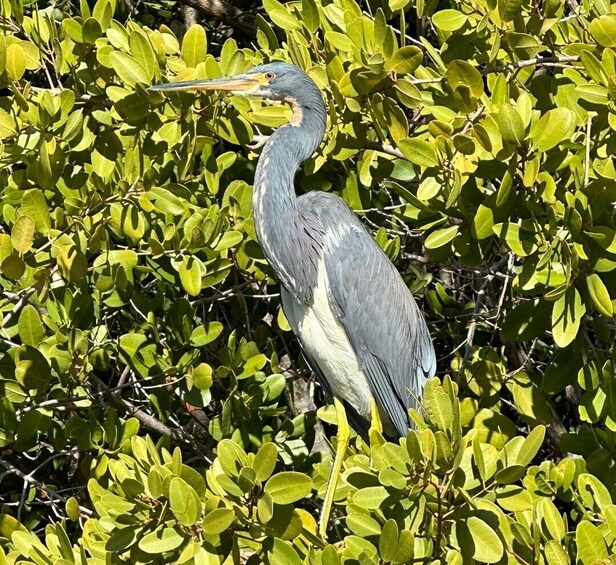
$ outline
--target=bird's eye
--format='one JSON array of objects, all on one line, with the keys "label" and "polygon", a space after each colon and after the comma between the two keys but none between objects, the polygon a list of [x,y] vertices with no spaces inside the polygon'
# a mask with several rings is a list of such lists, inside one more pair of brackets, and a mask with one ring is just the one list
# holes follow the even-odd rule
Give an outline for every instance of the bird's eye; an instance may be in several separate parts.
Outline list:
[{"label": "bird's eye", "polygon": [[270,72],[265,73],[265,78],[269,81],[274,80],[272,79],[276,78],[276,74],[275,73],[270,71]]}]

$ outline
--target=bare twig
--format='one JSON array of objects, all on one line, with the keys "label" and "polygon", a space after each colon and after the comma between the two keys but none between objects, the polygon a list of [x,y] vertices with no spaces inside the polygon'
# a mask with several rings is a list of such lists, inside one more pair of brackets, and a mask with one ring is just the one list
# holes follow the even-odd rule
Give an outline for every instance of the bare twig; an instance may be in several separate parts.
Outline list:
[{"label": "bare twig", "polygon": [[589,182],[590,170],[590,154],[591,138],[592,118],[592,114],[589,112],[586,127],[586,145],[585,152],[584,175],[584,186],[587,186]]},{"label": "bare twig", "polygon": [[[0,458],[0,465],[5,469],[7,473],[13,474],[17,476],[27,483],[32,485],[45,492],[48,497],[52,500],[58,501],[64,505],[66,504],[66,498],[62,497],[58,493],[41,482],[32,477],[32,473],[28,474],[24,473],[16,467],[4,460]],[[93,516],[93,512],[89,509],[79,506],[81,513],[87,516]]]},{"label": "bare twig", "polygon": [[551,57],[537,57],[530,59],[509,63],[492,68],[484,69],[482,74],[489,74],[497,72],[512,71],[530,66],[548,66],[556,64],[566,64],[578,62],[580,60],[578,56],[560,56],[562,57],[553,56]]},{"label": "bare twig", "polygon": [[210,463],[214,460],[215,456],[211,450],[181,429],[172,429],[149,414],[142,409],[134,405],[109,389],[106,384],[93,374],[89,374],[89,378],[94,385],[99,389],[111,404],[124,413],[135,417],[147,428],[182,444],[196,451]]},{"label": "bare twig", "polygon": [[[472,346],[478,320],[479,314],[487,288],[496,275],[492,272],[487,275],[480,288],[477,294],[475,305],[467,333],[466,339],[464,343],[465,350],[463,359],[460,368],[458,378],[460,379],[472,350]],[[511,255],[506,253],[494,267],[493,271],[497,271],[506,263],[512,264]]]},{"label": "bare twig", "polygon": [[243,12],[238,8],[222,0],[180,0],[181,4],[194,8],[202,14],[221,22],[235,29],[237,29],[252,37],[256,35],[256,27],[254,15]]}]

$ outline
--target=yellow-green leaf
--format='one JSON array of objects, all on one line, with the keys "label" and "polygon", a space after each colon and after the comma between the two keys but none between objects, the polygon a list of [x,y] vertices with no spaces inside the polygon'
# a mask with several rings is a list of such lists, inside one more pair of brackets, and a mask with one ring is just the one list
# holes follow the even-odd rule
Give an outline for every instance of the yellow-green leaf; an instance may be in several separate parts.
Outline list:
[{"label": "yellow-green leaf", "polygon": [[594,38],[601,46],[611,48],[616,47],[616,14],[612,13],[608,13],[603,15],[596,19],[590,22],[589,27],[591,33]]},{"label": "yellow-green leaf", "polygon": [[184,257],[183,261],[179,268],[179,273],[181,284],[189,295],[196,296],[201,292],[202,286],[202,279],[205,274],[205,268],[201,260],[195,257]]},{"label": "yellow-green leaf", "polygon": [[603,315],[608,317],[612,317],[614,312],[609,292],[607,288],[599,276],[595,272],[587,277],[587,284],[590,296],[597,310]]},{"label": "yellow-green leaf", "polygon": [[450,226],[450,227],[439,229],[431,233],[426,239],[424,244],[427,249],[436,249],[444,246],[451,242],[457,235],[459,230],[458,226]]},{"label": "yellow-green leaf", "polygon": [[438,163],[437,153],[434,145],[420,139],[408,138],[399,141],[398,146],[404,157],[413,163],[425,167],[429,167],[436,166]]},{"label": "yellow-green leaf", "polygon": [[524,139],[525,129],[523,121],[518,111],[509,104],[504,104],[497,115],[496,118],[500,133],[505,141],[519,145]]},{"label": "yellow-green leaf", "polygon": [[17,130],[16,124],[14,120],[10,114],[4,110],[5,109],[0,108],[0,139],[3,139],[12,137],[16,134]]},{"label": "yellow-green leaf", "polygon": [[11,231],[11,241],[14,249],[22,255],[31,249],[33,243],[35,231],[35,222],[29,215],[23,215],[16,219]]},{"label": "yellow-green leaf", "polygon": [[204,62],[206,58],[207,48],[207,42],[205,30],[201,25],[195,24],[189,28],[184,37],[182,42],[181,53],[182,58],[189,67],[196,67],[200,62]]},{"label": "yellow-green leaf", "polygon": [[305,474],[293,471],[287,471],[276,474],[268,480],[263,490],[270,495],[274,503],[281,504],[290,504],[302,499],[309,495],[312,489],[312,479]]},{"label": "yellow-green leaf", "polygon": [[23,344],[34,346],[38,346],[44,337],[44,331],[40,316],[36,307],[30,304],[26,304],[19,315],[18,324],[18,333]]},{"label": "yellow-green leaf", "polygon": [[559,347],[565,347],[573,341],[577,335],[582,318],[585,313],[585,308],[582,302],[579,292],[573,287],[572,287],[555,302],[552,313],[552,328],[554,340]]},{"label": "yellow-green leaf", "polygon": [[22,198],[22,202],[21,209],[23,214],[31,217],[34,222],[36,230],[44,234],[47,234],[51,226],[51,219],[47,202],[43,193],[40,189],[30,189],[25,192]]},{"label": "yellow-green leaf", "polygon": [[6,60],[5,67],[10,79],[13,80],[18,80],[22,78],[25,72],[27,65],[26,55],[19,42],[9,44],[6,50]]},{"label": "yellow-green leaf", "polygon": [[134,87],[136,83],[150,84],[151,80],[142,64],[129,55],[119,51],[112,51],[109,55],[110,62],[112,63],[114,69],[122,81],[127,86]]},{"label": "yellow-green leaf", "polygon": [[435,13],[432,17],[432,21],[435,27],[443,31],[452,32],[457,30],[464,26],[468,19],[466,15],[455,9],[446,9]]},{"label": "yellow-green leaf", "polygon": [[532,141],[534,148],[540,151],[547,151],[563,141],[569,138],[575,127],[575,116],[573,112],[566,108],[555,108],[550,110],[537,122],[532,126],[529,136]]}]

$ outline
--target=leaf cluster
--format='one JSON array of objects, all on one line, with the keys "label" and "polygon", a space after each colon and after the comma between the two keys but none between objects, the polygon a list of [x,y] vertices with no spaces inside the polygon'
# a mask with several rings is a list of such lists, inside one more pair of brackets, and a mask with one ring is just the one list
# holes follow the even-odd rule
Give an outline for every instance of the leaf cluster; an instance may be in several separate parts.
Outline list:
[{"label": "leaf cluster", "polygon": [[[0,0],[0,520],[0,563],[316,563],[594,563],[613,558],[616,536],[616,405],[613,400],[616,287],[616,164],[616,7],[608,2],[572,2],[374,0],[362,7],[354,0],[264,1],[253,44],[196,25],[185,28],[152,3],[141,17],[116,0],[79,1],[60,8],[35,8],[19,0]],[[305,69],[323,91],[328,110],[327,138],[298,174],[297,191],[324,190],[340,194],[361,217],[421,303],[438,350],[440,380],[429,381],[414,429],[396,445],[374,434],[370,446],[357,437],[347,452],[327,540],[318,537],[316,524],[331,468],[322,430],[335,431],[332,409],[315,410],[321,400],[281,311],[278,286],[256,240],[250,207],[258,142],[290,118],[290,109],[242,97],[148,92],[147,87],[168,77],[184,80],[232,75],[269,59],[289,61]]]}]

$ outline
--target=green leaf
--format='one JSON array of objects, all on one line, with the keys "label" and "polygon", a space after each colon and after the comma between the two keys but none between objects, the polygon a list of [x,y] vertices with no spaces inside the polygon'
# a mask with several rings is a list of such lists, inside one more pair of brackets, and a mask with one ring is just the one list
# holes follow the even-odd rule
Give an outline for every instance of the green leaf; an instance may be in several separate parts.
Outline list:
[{"label": "green leaf", "polygon": [[142,64],[137,61],[131,56],[125,53],[118,51],[113,51],[108,55],[113,68],[125,85],[129,87],[134,87],[137,83],[141,83],[145,85],[149,85],[151,80]]},{"label": "green leaf", "polygon": [[26,55],[19,41],[12,43],[6,47],[6,55],[5,68],[10,80],[20,80],[23,76],[27,67]]},{"label": "green leaf", "polygon": [[30,250],[33,244],[35,231],[35,222],[29,215],[22,215],[16,219],[11,230],[11,241],[14,249],[21,255]]},{"label": "green leaf", "polygon": [[389,497],[389,492],[382,486],[377,486],[373,487],[367,487],[359,490],[353,494],[353,503],[362,508],[369,509],[378,509],[385,499]]},{"label": "green leaf", "polygon": [[554,340],[558,346],[563,348],[567,346],[574,340],[577,335],[581,321],[585,313],[585,308],[582,302],[579,292],[573,287],[572,287],[555,302],[552,313],[552,328]]},{"label": "green leaf", "polygon": [[168,190],[163,188],[155,187],[150,189],[148,196],[153,200],[156,207],[159,211],[172,214],[173,215],[181,215],[187,208],[186,203],[172,193]]},{"label": "green leaf", "polygon": [[530,510],[533,508],[533,498],[529,491],[517,485],[506,485],[496,490],[496,502],[505,510],[511,512],[522,512]]},{"label": "green leaf", "polygon": [[78,500],[73,496],[67,499],[65,506],[65,510],[69,519],[73,521],[77,521],[81,514],[81,512]]},{"label": "green leaf", "polygon": [[537,511],[538,515],[543,521],[548,532],[554,540],[561,541],[564,537],[566,533],[565,523],[561,514],[551,500],[547,498],[541,498],[537,505]]},{"label": "green leaf", "polygon": [[524,466],[528,466],[536,455],[541,447],[545,436],[545,428],[542,424],[534,428],[525,439],[518,453],[517,459],[517,463]]},{"label": "green leaf", "polygon": [[592,273],[586,278],[589,294],[597,310],[604,316],[611,318],[614,313],[613,307],[609,292],[607,288],[599,276],[598,274]]},{"label": "green leaf", "polygon": [[206,535],[218,535],[229,529],[235,518],[235,514],[233,510],[226,508],[217,508],[208,513],[203,519],[202,526],[203,530]]},{"label": "green leaf", "polygon": [[495,563],[501,560],[504,553],[504,547],[500,538],[493,528],[481,519],[475,516],[471,516],[467,520],[460,522],[456,525],[456,535],[463,554],[468,554],[474,559],[480,562],[487,563]]},{"label": "green leaf", "polygon": [[270,495],[274,503],[281,504],[290,504],[307,497],[310,493],[313,486],[311,478],[305,474],[293,471],[279,473],[271,477],[265,485],[264,491]]},{"label": "green leaf", "polygon": [[423,404],[428,420],[436,425],[438,429],[445,431],[450,430],[452,426],[454,417],[453,408],[449,397],[441,385],[439,379],[433,378],[426,383],[423,393]]},{"label": "green leaf", "polygon": [[158,75],[158,64],[155,53],[149,40],[145,33],[141,30],[135,29],[130,34],[129,39],[131,54],[144,68],[150,80]]},{"label": "green leaf", "polygon": [[389,519],[385,523],[382,529],[382,532],[379,539],[379,553],[383,561],[388,562],[393,561],[398,550],[399,530],[396,521],[393,519]]},{"label": "green leaf", "polygon": [[27,390],[35,389],[40,391],[46,389],[49,385],[51,378],[51,371],[48,363],[45,357],[40,351],[29,345],[23,345],[16,350],[14,356],[15,368],[15,379]]},{"label": "green leaf", "polygon": [[223,233],[219,240],[213,248],[213,249],[217,251],[221,251],[229,248],[237,246],[243,239],[243,234],[240,232],[231,230]]},{"label": "green leaf", "polygon": [[482,204],[479,207],[473,219],[473,230],[476,237],[480,240],[485,239],[493,235],[494,219],[494,211],[489,207]]},{"label": "green leaf", "polygon": [[195,67],[200,63],[206,61],[207,47],[207,42],[205,30],[201,25],[195,24],[190,27],[185,34],[182,42],[181,53],[182,58],[189,67]]},{"label": "green leaf", "polygon": [[210,322],[197,326],[192,332],[190,338],[190,344],[195,347],[202,347],[217,339],[223,330],[223,325],[219,322]]},{"label": "green leaf", "polygon": [[265,481],[271,476],[274,471],[276,465],[278,454],[278,450],[275,444],[269,441],[261,446],[258,451],[253,462],[252,467],[255,472],[255,478],[259,481]]},{"label": "green leaf", "polygon": [[399,141],[398,146],[404,157],[413,163],[425,167],[430,167],[438,165],[438,159],[436,150],[433,145],[425,141],[417,139],[406,138]]},{"label": "green leaf", "polygon": [[36,307],[29,304],[26,304],[19,315],[18,324],[18,333],[23,344],[34,346],[38,346],[44,337],[44,331],[40,316]]},{"label": "green leaf", "polygon": [[330,30],[325,32],[325,38],[327,42],[331,44],[334,49],[339,51],[351,53],[355,46],[352,40],[345,34]]},{"label": "green leaf", "polygon": [[459,231],[458,225],[445,228],[439,229],[429,234],[429,235],[426,239],[424,244],[427,249],[437,249],[450,243],[457,235]]},{"label": "green leaf", "polygon": [[498,6],[498,11],[501,18],[504,22],[508,22],[513,20],[517,16],[521,13],[523,6],[529,4],[528,0],[498,0],[497,4]]},{"label": "green leaf", "polygon": [[319,26],[320,22],[320,17],[318,9],[315,0],[302,0],[302,20],[307,29],[312,33],[316,32]]},{"label": "green leaf", "polygon": [[601,63],[593,53],[587,50],[582,50],[580,53],[580,59],[589,75],[597,84],[606,86],[607,82],[607,76]]},{"label": "green leaf", "polygon": [[196,296],[199,295],[202,289],[202,279],[205,274],[205,267],[199,258],[191,256],[185,256],[178,270],[182,286],[186,292],[192,296]]},{"label": "green leaf", "polygon": [[192,377],[194,385],[200,390],[209,390],[214,382],[212,377],[213,373],[212,369],[210,365],[206,363],[201,363],[193,369]]},{"label": "green leaf", "polygon": [[524,140],[525,134],[525,128],[521,117],[517,110],[509,104],[504,104],[495,118],[498,125],[500,133],[505,141],[519,145]]},{"label": "green leaf", "polygon": [[201,515],[202,507],[201,501],[196,492],[189,484],[179,477],[173,477],[169,485],[169,498],[171,510],[180,524],[187,526],[192,526],[198,521]]},{"label": "green leaf", "polygon": [[451,9],[446,9],[435,13],[432,17],[432,21],[435,27],[443,31],[452,32],[457,30],[464,26],[468,19],[466,15],[457,10]]},{"label": "green leaf", "polygon": [[301,565],[302,561],[293,547],[289,543],[277,538],[273,538],[271,549],[267,553],[268,561],[269,565]]},{"label": "green leaf", "polygon": [[549,563],[551,565],[570,565],[571,561],[569,556],[567,552],[560,543],[554,540],[549,540],[546,544],[544,549],[546,558],[546,563]]},{"label": "green leaf", "polygon": [[22,198],[21,209],[23,214],[32,218],[34,222],[36,230],[46,235],[51,227],[51,219],[48,206],[43,192],[39,189],[30,189],[25,192]]},{"label": "green leaf", "polygon": [[393,55],[385,63],[385,69],[389,72],[400,74],[407,74],[411,73],[417,69],[423,60],[423,51],[415,46],[406,46],[394,51]]},{"label": "green leaf", "polygon": [[596,477],[588,473],[581,473],[578,478],[578,489],[581,497],[586,507],[593,511],[603,512],[605,508],[612,504],[612,498],[606,486]]},{"label": "green leaf", "polygon": [[138,545],[141,550],[149,554],[158,555],[176,549],[181,546],[184,541],[184,537],[176,530],[170,527],[159,527],[159,528],[140,539]]},{"label": "green leaf", "polygon": [[16,134],[17,130],[17,125],[11,115],[7,112],[4,109],[0,108],[0,139],[4,139],[12,137]]},{"label": "green leaf", "polygon": [[460,60],[454,60],[449,65],[445,74],[445,78],[451,90],[455,92],[461,86],[470,90],[471,96],[475,99],[479,98],[483,93],[483,78],[477,69],[468,62]]},{"label": "green leaf", "polygon": [[351,532],[359,536],[364,537],[380,535],[381,531],[381,527],[376,520],[368,515],[357,513],[352,513],[347,516],[346,519],[347,526]]},{"label": "green leaf", "polygon": [[601,532],[595,525],[588,521],[584,520],[577,525],[575,539],[577,550],[577,560],[582,563],[587,563],[589,564],[598,562],[602,560],[608,561],[608,553],[605,541]]},{"label": "green leaf", "polygon": [[60,249],[56,258],[58,269],[62,277],[67,281],[71,283],[76,283],[83,279],[86,275],[88,266],[87,259],[83,253],[73,246],[63,246]]},{"label": "green leaf", "polygon": [[530,131],[529,136],[535,149],[539,151],[546,151],[554,147],[566,139],[569,139],[575,127],[575,116],[573,112],[566,108],[555,108],[550,110],[542,116],[540,120],[534,124]]},{"label": "green leaf", "polygon": [[612,13],[608,14],[605,14],[590,22],[589,27],[591,33],[593,37],[601,46],[611,48],[616,47],[616,14]]}]

